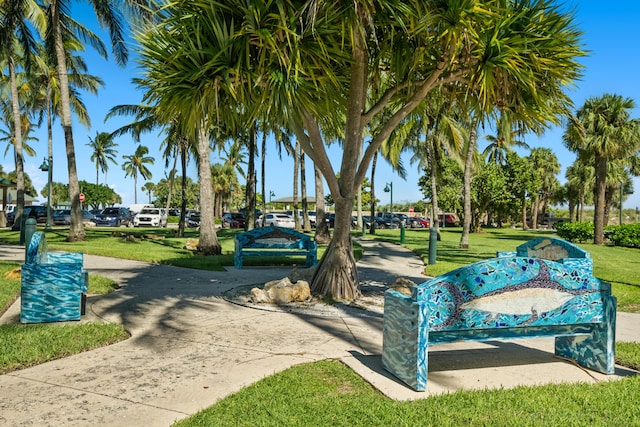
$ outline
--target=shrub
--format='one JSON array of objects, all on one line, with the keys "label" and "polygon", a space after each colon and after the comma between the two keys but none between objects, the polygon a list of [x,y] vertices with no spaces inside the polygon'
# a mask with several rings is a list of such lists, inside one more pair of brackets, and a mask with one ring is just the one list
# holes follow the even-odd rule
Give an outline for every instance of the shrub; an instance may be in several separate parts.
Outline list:
[{"label": "shrub", "polygon": [[592,222],[562,222],[557,224],[556,231],[559,237],[574,243],[583,243],[594,239],[594,227]]},{"label": "shrub", "polygon": [[635,248],[640,248],[640,223],[633,224],[623,224],[618,226],[608,227],[607,237],[614,245],[619,246]]}]

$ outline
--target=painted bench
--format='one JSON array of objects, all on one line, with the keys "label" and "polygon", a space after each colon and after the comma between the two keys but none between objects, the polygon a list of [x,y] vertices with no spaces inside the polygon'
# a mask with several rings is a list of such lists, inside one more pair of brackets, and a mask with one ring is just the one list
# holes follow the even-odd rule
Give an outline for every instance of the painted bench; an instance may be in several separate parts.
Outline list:
[{"label": "painted bench", "polygon": [[566,241],[555,239],[535,240],[519,246],[516,252],[502,252],[498,257],[474,263],[444,274],[414,287],[410,296],[390,289],[385,292],[382,363],[385,368],[416,391],[425,391],[427,386],[429,345],[465,340],[486,341],[534,337],[555,337],[555,354],[570,359],[587,368],[607,374],[615,373],[614,355],[616,300],[611,294],[611,285],[592,276],[592,263],[588,253]]},{"label": "painted bench", "polygon": [[55,252],[49,251],[44,233],[36,231],[33,235],[27,248],[25,262],[22,266],[21,275],[21,302],[20,323],[34,323],[79,320],[84,312],[84,303],[88,282],[88,273],[83,267],[83,253]]},{"label": "painted bench", "polygon": [[269,226],[235,234],[234,266],[240,270],[243,266],[243,258],[250,256],[306,256],[305,266],[310,267],[317,264],[317,243],[308,235],[289,229],[273,226]]}]

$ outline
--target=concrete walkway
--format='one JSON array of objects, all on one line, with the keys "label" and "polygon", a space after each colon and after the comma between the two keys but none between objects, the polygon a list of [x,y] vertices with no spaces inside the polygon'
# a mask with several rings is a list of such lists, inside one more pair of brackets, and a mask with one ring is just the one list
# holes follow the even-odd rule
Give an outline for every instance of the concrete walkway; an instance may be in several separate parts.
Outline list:
[{"label": "concrete walkway", "polygon": [[[585,382],[605,381],[636,373],[620,368],[615,376],[600,375],[553,356],[553,339],[537,339],[484,343],[458,343],[430,348],[429,392],[415,393],[382,369],[380,358],[382,347],[382,317],[378,315],[325,317],[251,309],[231,303],[221,297],[230,289],[284,277],[290,272],[289,268],[230,268],[225,272],[212,272],[86,255],[85,266],[90,272],[115,279],[123,288],[107,296],[89,296],[86,321],[102,320],[124,324],[132,338],[120,343],[0,376],[0,426],[167,426],[262,378],[301,363],[331,358],[340,359],[392,399],[417,399],[455,390],[580,381]],[[391,283],[398,277],[406,277],[418,283],[424,280],[422,262],[408,250],[379,241],[361,240],[366,255],[358,263],[360,280]],[[620,313],[618,319],[618,341],[640,341],[640,315]],[[0,246],[0,259],[22,262],[24,255],[21,248]],[[16,305],[0,318],[0,323],[17,322],[20,307]]]}]

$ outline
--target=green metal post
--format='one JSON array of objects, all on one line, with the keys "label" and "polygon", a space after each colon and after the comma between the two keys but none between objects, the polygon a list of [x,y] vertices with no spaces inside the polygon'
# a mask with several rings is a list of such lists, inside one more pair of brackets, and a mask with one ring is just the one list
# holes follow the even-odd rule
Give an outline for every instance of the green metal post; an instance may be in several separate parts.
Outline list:
[{"label": "green metal post", "polygon": [[405,227],[404,222],[401,222],[400,229],[400,243],[403,244],[405,243]]},{"label": "green metal post", "polygon": [[429,265],[437,264],[436,263],[436,257],[437,233],[438,235],[437,230],[435,226],[430,227],[429,240],[429,246],[428,251]]}]

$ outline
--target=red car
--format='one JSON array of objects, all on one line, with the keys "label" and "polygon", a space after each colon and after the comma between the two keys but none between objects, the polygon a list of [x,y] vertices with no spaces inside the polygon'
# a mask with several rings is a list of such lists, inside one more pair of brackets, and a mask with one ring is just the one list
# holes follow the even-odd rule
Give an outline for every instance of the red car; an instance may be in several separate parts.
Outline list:
[{"label": "red car", "polygon": [[244,214],[240,213],[225,213],[222,217],[222,228],[245,228],[245,219]]},{"label": "red car", "polygon": [[429,219],[421,217],[410,217],[409,220],[409,224],[410,224],[412,228],[430,228],[430,223]]}]

